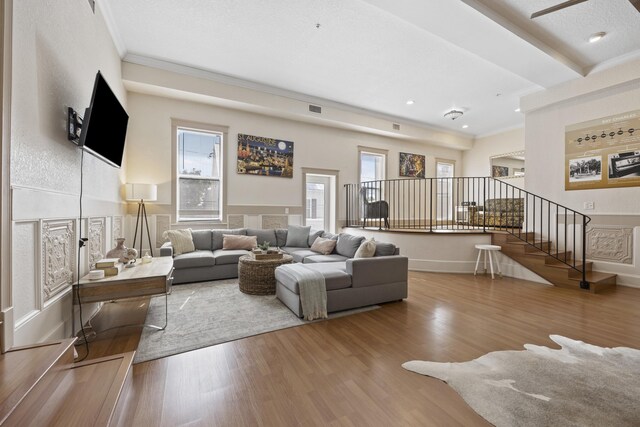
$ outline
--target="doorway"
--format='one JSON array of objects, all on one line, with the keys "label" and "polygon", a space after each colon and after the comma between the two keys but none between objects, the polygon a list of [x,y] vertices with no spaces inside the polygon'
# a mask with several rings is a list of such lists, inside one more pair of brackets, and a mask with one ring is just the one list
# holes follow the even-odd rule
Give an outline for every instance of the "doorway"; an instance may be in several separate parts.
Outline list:
[{"label": "doorway", "polygon": [[326,173],[322,173],[314,171],[304,172],[304,224],[318,230],[322,230],[334,232],[336,227],[336,196],[337,172]]},{"label": "doorway", "polygon": [[436,160],[436,188],[437,192],[436,197],[437,220],[442,220],[447,221],[452,219],[453,215],[453,178],[455,175],[455,162],[446,160]]}]

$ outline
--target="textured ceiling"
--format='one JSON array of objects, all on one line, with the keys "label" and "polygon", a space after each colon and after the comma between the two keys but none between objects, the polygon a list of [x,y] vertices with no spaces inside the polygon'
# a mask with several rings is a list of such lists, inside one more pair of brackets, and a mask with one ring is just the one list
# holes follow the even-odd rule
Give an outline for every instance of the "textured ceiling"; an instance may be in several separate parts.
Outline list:
[{"label": "textured ceiling", "polygon": [[[566,21],[552,21],[550,28],[525,29],[545,43],[551,43],[566,56],[567,62],[557,61],[541,48],[503,24],[495,23],[494,11],[500,19],[511,17],[516,23],[519,16],[549,5],[549,1],[488,1],[469,6],[469,1],[367,0],[281,0],[277,1],[197,0],[112,0],[101,4],[112,21],[112,30],[125,55],[153,58],[337,102],[402,119],[476,135],[486,134],[522,124],[522,116],[515,112],[521,95],[580,76],[579,69],[638,48],[638,37],[618,49],[600,49],[601,53],[571,49],[573,39],[554,41],[537,33],[554,31],[554,25],[568,25]],[[453,122],[442,115],[453,108],[464,110],[464,116]],[[640,24],[640,13],[625,20],[623,25]],[[585,25],[583,18],[573,17],[577,24]],[[607,14],[606,22],[620,17]],[[416,100],[414,105],[406,105],[408,99]],[[580,5],[572,13],[579,15]],[[628,0],[609,0],[614,3]]]}]

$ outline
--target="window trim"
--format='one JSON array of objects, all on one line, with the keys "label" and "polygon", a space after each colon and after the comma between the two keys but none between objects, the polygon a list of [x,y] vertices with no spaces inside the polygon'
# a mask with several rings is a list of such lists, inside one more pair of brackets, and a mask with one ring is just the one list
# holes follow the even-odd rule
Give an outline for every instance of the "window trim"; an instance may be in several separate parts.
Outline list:
[{"label": "window trim", "polygon": [[[191,223],[206,224],[223,224],[227,222],[225,216],[228,212],[227,197],[227,181],[226,177],[227,165],[227,157],[229,141],[228,135],[230,127],[226,126],[171,118],[172,146],[171,194],[173,223],[187,224]],[[178,168],[178,129],[183,129],[198,132],[205,132],[218,133],[222,134],[221,161],[219,178],[205,178],[208,180],[220,180],[221,184],[220,205],[220,219],[180,219],[179,213],[178,192],[178,183],[179,179]]]}]

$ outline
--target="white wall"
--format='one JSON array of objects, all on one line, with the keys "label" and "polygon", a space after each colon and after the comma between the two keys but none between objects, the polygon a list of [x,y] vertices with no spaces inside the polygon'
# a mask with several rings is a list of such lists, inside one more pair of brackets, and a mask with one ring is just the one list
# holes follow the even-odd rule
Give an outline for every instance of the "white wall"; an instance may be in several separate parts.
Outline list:
[{"label": "white wall", "polygon": [[[525,150],[525,133],[524,128],[520,128],[480,138],[475,139],[472,149],[463,152],[463,176],[476,177],[482,177],[491,176],[490,161],[490,157]],[[504,181],[521,188],[524,188],[524,182],[523,178],[509,178]],[[528,158],[526,162],[528,165]]]},{"label": "white wall", "polygon": [[[526,182],[527,190],[574,209],[592,217],[591,226],[600,228],[599,248],[593,247],[592,252],[597,249],[602,252],[605,243],[613,248],[619,248],[608,255],[612,260],[596,259],[595,269],[619,274],[619,283],[640,286],[640,267],[637,255],[640,248],[637,238],[640,224],[640,187],[569,191],[564,191],[565,169],[565,127],[581,122],[640,109],[640,60],[630,63],[593,74],[579,81],[565,84],[541,93],[529,95],[522,100],[522,105],[525,110]],[[594,202],[595,210],[584,210],[584,202]]]},{"label": "white wall", "polygon": [[[338,218],[345,219],[343,184],[358,182],[358,145],[388,150],[388,178],[397,178],[399,171],[399,151],[427,155],[427,176],[435,176],[435,158],[453,159],[459,165],[461,161],[461,151],[353,131],[322,126],[236,110],[194,102],[130,92],[128,96],[130,116],[129,145],[127,152],[127,178],[131,181],[153,182],[159,184],[158,200],[154,207],[147,206],[157,212],[165,207],[170,213],[174,207],[171,197],[171,119],[179,119],[229,127],[226,177],[229,208],[240,214],[244,207],[255,205],[266,208],[271,207],[270,213],[284,213],[285,207],[302,208],[303,197],[301,168],[330,169],[339,171]],[[241,133],[294,141],[294,175],[293,179],[242,175],[236,173],[237,133]]]},{"label": "white wall", "polygon": [[[78,230],[81,151],[66,139],[66,115],[68,106],[75,108],[82,116],[90,101],[95,74],[100,69],[121,101],[126,105],[126,93],[122,84],[120,61],[98,6],[94,15],[86,0],[22,0],[13,2],[12,91],[11,117],[12,257],[12,301],[2,301],[10,329],[4,346],[21,345],[71,335],[71,307],[70,288],[75,276]],[[111,246],[111,233],[119,226],[124,209],[119,195],[124,173],[89,155],[84,156],[84,216],[82,237],[91,237],[91,247],[85,250],[80,262],[82,274],[87,271],[89,258],[94,258]]]}]

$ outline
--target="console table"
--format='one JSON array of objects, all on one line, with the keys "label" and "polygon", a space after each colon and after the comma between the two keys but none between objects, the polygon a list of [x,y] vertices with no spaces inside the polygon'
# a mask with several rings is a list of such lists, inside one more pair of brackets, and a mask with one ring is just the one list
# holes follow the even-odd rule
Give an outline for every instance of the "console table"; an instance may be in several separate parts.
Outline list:
[{"label": "console table", "polygon": [[83,303],[112,301],[120,299],[165,294],[165,325],[161,327],[153,325],[143,325],[161,330],[165,329],[168,319],[168,306],[167,295],[171,292],[173,265],[173,258],[166,257],[154,257],[150,263],[143,264],[139,258],[136,262],[135,267],[125,268],[117,275],[90,281],[86,275],[73,288],[73,294],[74,304],[78,304],[78,299]]}]

